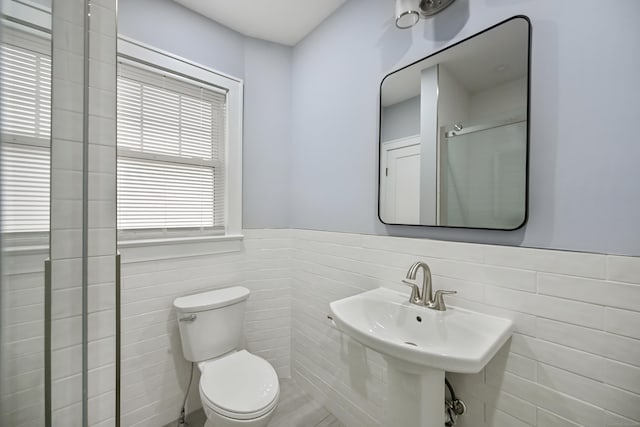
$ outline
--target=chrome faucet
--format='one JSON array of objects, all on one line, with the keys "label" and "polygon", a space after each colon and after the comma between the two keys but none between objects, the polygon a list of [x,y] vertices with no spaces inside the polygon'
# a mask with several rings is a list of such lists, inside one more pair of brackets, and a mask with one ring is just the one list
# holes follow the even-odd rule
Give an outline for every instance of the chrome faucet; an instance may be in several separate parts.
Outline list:
[{"label": "chrome faucet", "polygon": [[[446,306],[444,300],[443,295],[448,294],[454,294],[458,292],[454,291],[437,290],[434,297],[432,289],[432,280],[430,268],[425,262],[418,261],[411,266],[408,271],[406,277],[406,278],[401,281],[412,288],[412,291],[409,300],[410,303],[422,306],[439,311],[446,311]],[[423,279],[422,290],[420,290],[415,282],[417,273],[420,268],[423,268]]]},{"label": "chrome faucet", "polygon": [[[430,267],[424,262],[418,261],[410,267],[403,282],[404,283],[412,287],[412,293],[409,301],[415,304],[424,306],[433,299],[432,294],[432,281]],[[422,289],[421,293],[415,282],[417,273],[420,268],[423,268],[423,280]]]}]

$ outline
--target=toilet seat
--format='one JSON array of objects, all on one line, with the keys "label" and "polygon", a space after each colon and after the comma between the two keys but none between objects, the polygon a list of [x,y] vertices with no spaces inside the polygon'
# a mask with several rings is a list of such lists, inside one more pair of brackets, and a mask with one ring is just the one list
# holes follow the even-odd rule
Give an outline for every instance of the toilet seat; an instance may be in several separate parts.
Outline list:
[{"label": "toilet seat", "polygon": [[279,384],[276,372],[267,361],[244,350],[220,358],[200,364],[202,372],[200,383],[200,392],[203,403],[210,409],[223,416],[234,419],[245,420],[257,418],[273,410],[277,404],[279,393]]}]

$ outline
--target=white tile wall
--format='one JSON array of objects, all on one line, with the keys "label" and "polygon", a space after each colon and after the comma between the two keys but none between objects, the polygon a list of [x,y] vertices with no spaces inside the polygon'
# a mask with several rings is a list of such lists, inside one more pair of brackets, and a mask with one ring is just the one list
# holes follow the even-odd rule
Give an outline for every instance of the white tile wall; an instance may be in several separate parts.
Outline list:
[{"label": "white tile wall", "polygon": [[3,363],[0,380],[0,391],[6,404],[3,408],[4,412],[0,417],[3,422],[13,426],[21,426],[44,425],[44,261],[48,255],[46,248],[32,253],[3,254],[3,286],[7,290],[3,293],[2,330]]},{"label": "white tile wall", "polygon": [[[88,411],[89,425],[115,425],[115,158],[115,0],[105,0],[91,6],[89,55],[91,59],[90,69],[95,76],[84,82],[84,0],[53,0],[53,30],[52,181],[51,227],[52,291],[52,362],[54,369],[53,426],[75,426],[81,424],[81,321],[82,299],[81,283],[82,229],[82,160],[84,144],[89,152],[88,271],[89,276],[88,311],[90,370],[88,379],[89,399]],[[89,141],[83,141],[82,127],[83,115],[89,116]],[[83,87],[89,84],[89,109],[84,112]]]},{"label": "white tile wall", "polygon": [[626,257],[376,236],[366,236],[299,230],[289,231],[295,246],[293,254],[292,375],[346,424],[352,426],[377,426],[382,418],[386,368],[383,359],[331,328],[327,322],[328,304],[332,300],[379,286],[407,291],[397,284],[413,261],[426,260],[433,269],[435,288],[455,289],[460,293],[450,298],[451,304],[514,319],[517,333],[479,375],[448,374],[457,392],[468,403],[469,413],[458,420],[460,426],[577,426],[640,425],[640,269],[640,258]]},{"label": "white tile wall", "polygon": [[[517,332],[480,375],[448,375],[470,410],[458,425],[478,427],[499,426],[578,426],[637,425],[640,421],[640,348],[637,298],[640,294],[639,259],[541,250],[297,230],[247,230],[243,244],[224,246],[234,252],[203,254],[201,245],[192,251],[167,247],[149,248],[158,261],[140,256],[142,248],[123,249],[122,330],[122,426],[161,426],[177,417],[190,369],[183,359],[172,304],[174,297],[241,283],[252,290],[244,325],[247,348],[271,361],[281,377],[292,377],[348,426],[379,426],[385,408],[386,363],[380,355],[357,344],[332,327],[326,318],[330,301],[382,285],[407,292],[399,283],[409,265],[418,259],[427,260],[433,268],[435,286],[459,291],[450,303],[516,320]],[[41,279],[41,260],[31,253],[10,262],[9,297],[26,306],[16,308],[13,326],[6,339],[19,335],[22,339],[12,347],[20,363],[11,382],[20,389],[12,399],[16,421],[37,410],[29,404],[40,391],[33,378],[42,362],[38,330],[42,317],[42,297],[36,287]],[[100,378],[91,400],[97,424],[110,425],[108,414],[112,412],[109,374],[113,367],[110,283],[101,283],[102,278],[115,274],[110,256],[92,257],[90,281],[96,292],[96,318],[103,318],[90,344],[92,380]],[[62,384],[73,384],[80,355],[77,337],[76,316],[59,324],[63,331],[55,369]],[[60,291],[75,292],[75,281],[59,282],[78,273],[77,260],[69,259],[56,264],[53,273]],[[56,411],[56,421],[77,415],[77,407],[72,404]],[[200,406],[196,376],[188,406],[189,412]],[[504,277],[528,279],[533,273],[534,287],[508,283]]]},{"label": "white tile wall", "polygon": [[[88,295],[89,351],[98,355],[102,362],[89,370],[89,391],[88,414],[90,425],[115,426],[115,390],[116,282],[115,272],[116,252],[116,157],[115,144],[116,92],[115,69],[116,0],[103,0],[99,4],[92,2],[90,6],[89,37],[89,51],[90,65],[88,114],[89,118],[88,165],[88,228]],[[98,140],[91,138],[98,132],[104,132]]]},{"label": "white tile wall", "polygon": [[[158,246],[148,249],[147,253],[156,255],[158,259],[152,260],[140,254],[148,248],[122,248],[122,425],[156,427],[177,419],[189,376],[189,363],[183,358],[175,313],[171,304],[176,297],[218,288],[239,285],[249,288],[251,292],[247,305],[245,320],[246,347],[252,352],[263,357],[273,365],[280,377],[290,377],[291,331],[291,312],[292,302],[290,265],[293,244],[288,231],[247,231],[246,239],[240,244],[222,246],[233,252],[220,253],[210,244],[209,254],[204,254],[199,243],[193,248],[174,246]],[[201,407],[197,384],[200,377],[196,374],[187,405],[189,412]]]},{"label": "white tile wall", "polygon": [[[83,49],[83,29],[82,2],[78,0],[68,1],[54,0],[53,32],[52,129],[51,238],[52,294],[52,367],[64,368],[53,372],[52,396],[53,426],[75,426],[81,424],[81,416],[74,418],[79,410],[78,404],[82,395],[81,378],[81,328],[80,314],[82,307],[81,287],[82,275],[82,163],[83,67],[82,55]],[[62,14],[62,9],[68,6],[76,8],[81,12],[74,14]],[[78,363],[69,366],[68,357],[72,354]]]}]

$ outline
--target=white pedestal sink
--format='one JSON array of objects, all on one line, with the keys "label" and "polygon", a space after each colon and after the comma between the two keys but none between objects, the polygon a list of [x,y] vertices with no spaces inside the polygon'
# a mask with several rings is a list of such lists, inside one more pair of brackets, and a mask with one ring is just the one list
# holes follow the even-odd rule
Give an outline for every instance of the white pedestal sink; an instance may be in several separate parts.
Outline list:
[{"label": "white pedestal sink", "polygon": [[513,321],[453,307],[441,312],[410,304],[407,295],[384,288],[379,288],[330,303],[334,320],[339,329],[364,345],[382,354],[388,362],[389,391],[386,426],[444,427],[444,372],[477,373],[482,369],[512,334]]},{"label": "white pedestal sink", "polygon": [[389,363],[387,373],[389,384],[386,417],[384,421],[386,426],[443,427],[445,422],[444,409],[444,401],[445,397],[444,386],[445,371],[438,369],[425,368],[418,373],[406,371],[396,365],[393,359],[386,358]]}]

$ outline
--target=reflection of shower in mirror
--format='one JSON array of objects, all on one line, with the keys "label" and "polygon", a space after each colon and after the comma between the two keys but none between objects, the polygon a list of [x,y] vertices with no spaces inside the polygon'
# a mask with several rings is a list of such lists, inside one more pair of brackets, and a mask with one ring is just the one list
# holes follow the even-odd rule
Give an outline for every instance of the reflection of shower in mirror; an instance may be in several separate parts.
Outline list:
[{"label": "reflection of shower in mirror", "polygon": [[463,127],[460,123],[442,129],[442,139],[439,146],[438,185],[438,224],[444,226],[464,227],[477,226],[484,228],[516,228],[522,220],[524,199],[524,194],[521,190],[525,184],[524,175],[520,172],[526,168],[526,123],[524,115],[502,119],[472,124]]}]

